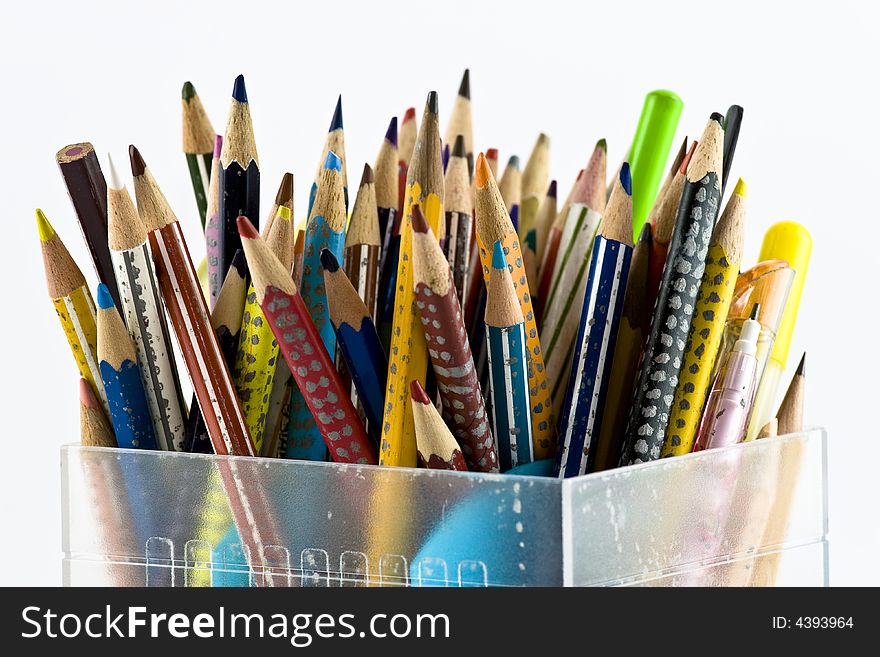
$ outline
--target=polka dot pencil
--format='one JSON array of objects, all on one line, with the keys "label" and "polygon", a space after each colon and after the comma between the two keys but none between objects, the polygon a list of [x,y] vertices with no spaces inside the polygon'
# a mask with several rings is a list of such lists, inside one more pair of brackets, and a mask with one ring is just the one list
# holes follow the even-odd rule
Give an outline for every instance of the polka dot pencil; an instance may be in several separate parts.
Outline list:
[{"label": "polka dot pencil", "polygon": [[36,217],[49,294],[82,378],[87,380],[107,413],[109,409],[97,357],[96,308],[83,275],[43,212],[37,208]]},{"label": "polka dot pencil", "polygon": [[465,141],[463,135],[458,135],[455,140],[445,175],[444,185],[445,191],[446,233],[444,245],[447,259],[452,269],[457,297],[462,307],[465,307],[469,281],[471,246],[473,239],[473,223],[471,186],[465,147]]},{"label": "polka dot pencil", "polygon": [[290,275],[274,255],[248,220],[242,217],[239,226],[258,300],[277,339],[281,352],[284,356],[327,445],[332,459],[337,462],[370,463],[375,464],[378,460],[377,453],[357,417],[356,412],[340,382],[333,363],[323,345],[321,337]]},{"label": "polka dot pencil", "polygon": [[206,259],[209,299],[209,307],[213,309],[216,303],[224,278],[220,264],[219,219],[220,185],[219,181],[220,155],[222,150],[223,138],[220,134],[215,136],[210,179],[208,191],[205,228]]},{"label": "polka dot pencil", "polygon": [[497,456],[480,386],[453,281],[453,273],[425,219],[420,206],[414,205],[412,210],[413,224],[413,278],[416,304],[442,404],[442,415],[459,445],[470,470],[482,472],[498,471]]},{"label": "polka dot pencil", "polygon": [[82,446],[103,447],[118,447],[113,431],[106,417],[104,409],[95,396],[91,385],[86,379],[80,378],[80,438]]},{"label": "polka dot pencil", "polygon": [[339,161],[346,215],[348,210],[348,185],[345,149],[342,103],[341,94],[337,101],[325,141],[320,159],[310,191],[308,213],[311,216],[316,197],[317,191],[321,183],[329,153],[333,152]]},{"label": "polka dot pencil", "polygon": [[134,345],[116,308],[107,286],[101,282],[97,294],[98,359],[110,410],[110,418],[118,446],[124,448],[157,449],[149,408],[137,364],[137,357]]},{"label": "polka dot pencil", "polygon": [[418,459],[422,467],[430,469],[469,471],[457,442],[435,407],[418,381],[414,379],[410,384],[417,448]]},{"label": "polka dot pencil", "polygon": [[[487,335],[490,387],[493,397],[493,423],[501,472],[535,460],[528,374],[528,352],[524,320],[520,302],[509,271],[508,260],[501,241],[497,240],[494,244],[485,315]],[[479,175],[480,159],[476,169]]]},{"label": "polka dot pencil", "polygon": [[477,237],[483,269],[484,277],[488,282],[493,260],[492,246],[497,240],[501,242],[511,273],[512,280],[525,322],[526,346],[529,360],[528,364],[529,386],[535,459],[551,458],[556,449],[555,422],[542,351],[535,320],[518,238],[506,210],[498,188],[490,174],[485,157],[480,156],[477,161],[475,177],[477,190],[475,215]]},{"label": "polka dot pencil", "polygon": [[472,110],[470,94],[470,78],[469,69],[465,69],[449,117],[443,143],[449,146],[454,144],[458,135],[463,137],[464,158],[466,162],[469,180],[473,176],[474,154],[472,118]]},{"label": "polka dot pencil", "polygon": [[593,443],[600,433],[618,331],[633,249],[632,234],[632,181],[628,163],[624,163],[612,191],[591,255],[574,354],[568,389],[561,414],[559,448],[557,459],[558,476],[562,478],[580,475],[592,471]]},{"label": "polka dot pencil", "polygon": [[177,369],[145,229],[132,200],[108,155],[109,172],[108,197],[108,242],[121,298],[121,311],[136,351],[140,374],[156,441],[160,449],[172,451],[183,451],[186,435],[186,406],[181,392]]},{"label": "polka dot pencil", "polygon": [[674,394],[683,361],[685,344],[692,320],[698,290],[704,270],[705,260],[720,201],[720,176],[723,134],[720,115],[713,114],[690,161],[673,234],[652,321],[651,331],[647,341],[625,432],[625,442],[621,465],[657,460],[667,431]]},{"label": "polka dot pencil", "polygon": [[255,455],[245,419],[240,407],[232,380],[210,321],[207,309],[179,223],[139,152],[134,146],[129,146],[129,153],[135,193],[139,214],[147,230],[156,273],[167,312],[197,397],[207,428],[215,454]]},{"label": "polka dot pencil", "polygon": [[182,87],[182,101],[183,151],[185,155],[200,218],[203,228],[206,224],[208,204],[208,194],[210,187],[210,177],[212,173],[212,157],[214,150],[215,132],[202,103],[192,83],[187,80]]},{"label": "polka dot pencil", "polygon": [[743,181],[739,180],[714,230],[707,255],[705,269],[697,298],[691,332],[685,347],[685,355],[672,407],[669,428],[661,453],[663,457],[688,453],[692,450],[724,329],[742,257],[747,188]]},{"label": "polka dot pencil", "polygon": [[[335,359],[336,345],[336,334],[329,318],[320,254],[323,249],[329,249],[338,259],[342,259],[345,237],[346,212],[343,191],[342,160],[331,150],[327,156],[304,237],[304,253],[299,295],[309,312],[311,320],[318,331],[325,349],[331,360]],[[325,461],[326,451],[321,434],[306,399],[306,391],[293,389],[291,398],[287,437],[287,458]]]},{"label": "polka dot pencil", "polygon": [[[399,181],[398,126],[397,117],[392,117],[381,145],[373,167],[377,208],[379,220],[379,227],[381,242],[379,266],[380,278],[385,270],[387,257],[391,240],[395,232],[395,221],[398,215]],[[396,272],[396,260],[393,267]]]},{"label": "polka dot pencil", "polygon": [[529,231],[533,228],[537,215],[546,192],[549,180],[550,140],[546,134],[540,133],[525,166],[522,173],[521,184],[520,220],[519,235],[524,240]]}]

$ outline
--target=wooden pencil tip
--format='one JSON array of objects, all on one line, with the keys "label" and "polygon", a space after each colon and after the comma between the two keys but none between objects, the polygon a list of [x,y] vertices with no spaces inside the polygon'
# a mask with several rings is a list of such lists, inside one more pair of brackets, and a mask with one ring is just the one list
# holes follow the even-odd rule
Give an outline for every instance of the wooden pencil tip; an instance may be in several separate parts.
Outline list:
[{"label": "wooden pencil tip", "polygon": [[682,162],[678,172],[682,175],[686,175],[687,169],[690,161],[698,145],[698,141],[694,140],[691,144],[689,149]]},{"label": "wooden pencil tip", "polygon": [[607,141],[605,138],[601,138],[603,139],[598,140],[595,147],[597,149],[599,149],[607,152]]},{"label": "wooden pencil tip", "polygon": [[129,145],[129,154],[131,170],[132,175],[136,177],[144,174],[146,167],[146,165],[138,149],[133,145]]},{"label": "wooden pencil tip", "polygon": [[735,187],[733,191],[734,194],[744,198],[748,197],[747,196],[748,189],[746,184],[742,178],[739,178]]},{"label": "wooden pencil tip", "polygon": [[428,94],[426,104],[426,108],[429,113],[435,114],[439,114],[439,100],[438,95],[436,91],[430,91]]},{"label": "wooden pencil tip", "polygon": [[213,159],[217,159],[221,156],[223,141],[223,136],[218,134],[215,137],[214,144]]},{"label": "wooden pencil tip", "polygon": [[412,207],[412,228],[414,232],[421,233],[428,233],[429,229],[425,216],[420,205],[415,203]]},{"label": "wooden pencil tip", "polygon": [[403,124],[409,121],[414,120],[416,115],[416,111],[415,107],[409,107],[405,112],[403,120]]},{"label": "wooden pencil tip", "polygon": [[331,132],[343,129],[342,97],[340,93],[337,102],[328,132]]},{"label": "wooden pencil tip", "polygon": [[37,208],[36,211],[36,217],[39,237],[41,242],[49,242],[56,234],[54,229],[41,209]]},{"label": "wooden pencil tip", "polygon": [[552,180],[549,185],[547,193],[547,196],[554,198],[556,198],[557,194],[557,180]]},{"label": "wooden pencil tip", "polygon": [[99,283],[97,290],[97,303],[100,309],[109,309],[115,307],[113,299],[109,289],[107,285],[103,283]]},{"label": "wooden pencil tip", "polygon": [[396,116],[391,118],[390,122],[385,135],[385,140],[389,142],[395,149],[398,145],[398,121]]},{"label": "wooden pencil tip", "polygon": [[796,375],[801,377],[805,376],[805,362],[806,352],[804,352],[801,358],[798,366],[796,371]]},{"label": "wooden pencil tip", "polygon": [[240,236],[247,239],[258,239],[260,234],[248,218],[242,215],[237,218],[236,223]]},{"label": "wooden pencil tip", "polygon": [[632,182],[630,166],[628,162],[624,162],[621,167],[619,177],[621,185],[627,196],[632,196]]},{"label": "wooden pencil tip", "polygon": [[465,144],[463,135],[460,134],[456,136],[452,150],[452,156],[464,158],[466,155]]},{"label": "wooden pencil tip", "polygon": [[91,385],[86,379],[80,377],[79,388],[81,405],[91,409],[100,409],[100,406],[92,390]]},{"label": "wooden pencil tip", "polygon": [[485,157],[488,159],[492,159],[497,160],[499,156],[498,148],[488,148],[485,153]]},{"label": "wooden pencil tip", "polygon": [[328,151],[327,157],[324,166],[324,170],[335,170],[341,173],[342,167],[342,163],[340,158],[337,154],[332,151]]},{"label": "wooden pencil tip", "polygon": [[367,163],[365,163],[360,184],[362,186],[366,184],[374,183],[374,175],[372,167]]},{"label": "wooden pencil tip", "polygon": [[465,69],[461,81],[458,91],[458,95],[470,100],[470,90],[469,69]]},{"label": "wooden pencil tip", "polygon": [[243,249],[238,249],[236,250],[230,263],[230,268],[235,270],[241,278],[245,278],[247,274],[246,265],[246,258]]},{"label": "wooden pencil tip", "polygon": [[247,94],[243,75],[239,74],[235,79],[232,94],[233,99],[244,104],[248,102]]},{"label": "wooden pencil tip", "polygon": [[713,120],[723,126],[724,122],[724,116],[717,112],[713,112],[710,116],[710,120]]},{"label": "wooden pencil tip", "polygon": [[496,240],[493,245],[492,264],[493,269],[507,269],[507,262],[501,240]]},{"label": "wooden pencil tip", "polygon": [[420,383],[418,379],[413,379],[410,383],[410,391],[412,400],[417,403],[424,405],[431,405],[431,401]]},{"label": "wooden pencil tip", "polygon": [[482,189],[486,186],[491,175],[491,171],[488,164],[486,156],[481,152],[478,156],[475,168],[475,181],[476,187]]},{"label": "wooden pencil tip", "polygon": [[512,167],[516,170],[520,170],[520,160],[517,155],[513,155],[508,159],[507,167]]},{"label": "wooden pencil tip", "polygon": [[182,100],[188,101],[196,95],[196,91],[193,85],[190,81],[186,81],[183,85],[182,90]]},{"label": "wooden pencil tip", "polygon": [[286,205],[292,201],[293,193],[293,188],[294,178],[292,173],[286,172],[283,176],[275,200],[275,205]]},{"label": "wooden pencil tip", "polygon": [[323,268],[330,273],[336,273],[339,269],[339,263],[337,258],[331,250],[324,248],[320,254],[320,261]]},{"label": "wooden pencil tip", "polygon": [[116,190],[121,190],[124,186],[116,168],[112,156],[108,152],[107,158],[109,173],[108,188]]}]

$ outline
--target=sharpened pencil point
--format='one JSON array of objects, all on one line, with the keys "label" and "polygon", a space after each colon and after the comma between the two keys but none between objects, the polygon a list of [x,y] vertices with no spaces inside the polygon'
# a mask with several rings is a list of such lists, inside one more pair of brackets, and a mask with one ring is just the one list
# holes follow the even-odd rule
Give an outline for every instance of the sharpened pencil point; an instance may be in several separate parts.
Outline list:
[{"label": "sharpened pencil point", "polygon": [[222,151],[223,139],[223,135],[215,135],[214,145],[213,158],[216,159],[220,157]]},{"label": "sharpened pencil point", "polygon": [[466,152],[465,147],[464,136],[460,134],[456,136],[453,148],[452,149],[452,156],[461,158],[466,157]]},{"label": "sharpened pencil point", "polygon": [[521,169],[520,168],[520,158],[516,155],[512,155],[509,159],[507,165],[508,167],[512,167],[517,170]]},{"label": "sharpened pencil point", "polygon": [[91,409],[102,409],[92,390],[91,385],[86,379],[80,377],[80,383],[79,387],[80,395],[80,403],[84,406]]},{"label": "sharpened pencil point", "polygon": [[733,191],[733,194],[746,198],[748,192],[748,188],[746,184],[742,178],[739,178],[735,187]]},{"label": "sharpened pencil point", "polygon": [[391,118],[390,122],[385,135],[385,139],[396,148],[398,145],[398,121],[396,116]]},{"label": "sharpened pencil point", "polygon": [[552,180],[549,185],[547,193],[547,196],[554,198],[556,198],[557,194],[557,180]]},{"label": "sharpened pencil point", "polygon": [[486,156],[481,152],[478,156],[475,169],[475,181],[476,187],[481,189],[486,186],[491,175],[491,171],[488,164]]},{"label": "sharpened pencil point", "polygon": [[461,81],[458,91],[458,95],[470,100],[470,90],[469,69],[465,69]]},{"label": "sharpened pencil point", "polygon": [[183,85],[182,90],[182,99],[188,101],[196,95],[196,91],[193,85],[190,81],[186,81]]},{"label": "sharpened pencil point", "polygon": [[601,138],[603,139],[598,140],[596,144],[595,148],[603,150],[607,152],[607,141],[605,138]]},{"label": "sharpened pencil point", "polygon": [[39,237],[42,242],[47,242],[53,238],[56,233],[41,209],[37,208],[36,211],[36,217]]},{"label": "sharpened pencil point", "polygon": [[806,352],[804,352],[800,360],[796,371],[796,375],[801,376],[805,376],[805,362]]},{"label": "sharpened pencil point", "polygon": [[232,93],[232,97],[237,101],[243,103],[247,103],[248,101],[244,78],[240,73],[235,79]]},{"label": "sharpened pencil point", "polygon": [[492,159],[497,160],[499,156],[498,148],[488,148],[485,153],[485,157],[488,159]]},{"label": "sharpened pencil point", "polygon": [[436,91],[432,91],[428,93],[426,105],[427,110],[431,113],[438,114],[439,112],[439,100],[438,95]]},{"label": "sharpened pencil point", "polygon": [[638,240],[639,243],[645,242],[647,247],[652,244],[653,240],[652,228],[650,223],[645,223],[642,227]]},{"label": "sharpened pencil point", "polygon": [[713,112],[710,116],[710,120],[713,120],[719,123],[719,125],[723,125],[724,121],[724,116],[717,112]]},{"label": "sharpened pencil point", "polygon": [[431,401],[420,383],[417,379],[413,379],[410,383],[410,392],[413,401],[423,405],[431,405]]},{"label": "sharpened pencil point", "polygon": [[241,237],[249,239],[259,239],[259,233],[248,218],[242,215],[237,218],[236,222],[239,233]]},{"label": "sharpened pencil point", "polygon": [[511,206],[509,213],[510,220],[515,229],[519,230],[519,204],[515,204]]},{"label": "sharpened pencil point", "polygon": [[331,250],[324,248],[320,254],[320,261],[323,268],[330,273],[336,273],[339,269],[339,263],[337,258]]},{"label": "sharpened pencil point", "polygon": [[337,154],[332,151],[328,151],[327,158],[325,162],[324,169],[327,170],[335,169],[337,171],[341,172],[342,168],[342,163],[340,158]]},{"label": "sharpened pencil point", "polygon": [[247,274],[246,265],[246,260],[244,252],[242,249],[237,249],[235,252],[230,264],[230,267],[235,269],[237,273],[241,278],[245,278]]},{"label": "sharpened pencil point", "polygon": [[108,187],[115,190],[121,190],[124,186],[116,168],[112,157],[108,152],[107,158],[109,173]]},{"label": "sharpened pencil point", "polygon": [[367,163],[365,163],[360,184],[362,186],[366,184],[374,183],[374,175],[372,167]]},{"label": "sharpened pencil point", "polygon": [[337,102],[328,132],[331,132],[343,129],[342,97],[340,93]]},{"label": "sharpened pencil point", "polygon": [[628,162],[624,162],[621,167],[620,172],[620,181],[622,187],[628,196],[632,196],[632,180],[630,166]]},{"label": "sharpened pencil point", "polygon": [[294,178],[292,173],[286,172],[283,176],[274,202],[278,205],[285,205],[292,202]]},{"label": "sharpened pencil point", "polygon": [[129,145],[129,154],[132,176],[140,176],[144,174],[146,167],[146,165],[138,149],[133,145]]},{"label": "sharpened pencil point", "polygon": [[412,228],[414,232],[421,233],[428,233],[429,229],[425,216],[420,205],[415,203],[412,207]]},{"label": "sharpened pencil point", "polygon": [[403,120],[403,124],[409,121],[415,119],[416,113],[415,107],[409,107],[405,112]]},{"label": "sharpened pencil point", "polygon": [[493,269],[502,269],[507,268],[507,261],[502,244],[500,240],[496,240],[493,246],[492,265]]},{"label": "sharpened pencil point", "polygon": [[100,309],[109,309],[115,306],[111,293],[107,285],[103,283],[99,283],[97,290],[97,303]]}]

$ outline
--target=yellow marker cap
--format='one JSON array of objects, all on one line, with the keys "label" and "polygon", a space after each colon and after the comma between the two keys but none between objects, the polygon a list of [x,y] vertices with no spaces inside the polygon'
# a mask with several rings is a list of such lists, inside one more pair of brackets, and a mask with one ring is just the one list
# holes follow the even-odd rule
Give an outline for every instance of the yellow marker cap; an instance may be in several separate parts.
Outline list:
[{"label": "yellow marker cap", "polygon": [[760,253],[759,261],[775,259],[786,261],[795,271],[795,275],[770,358],[785,367],[803,290],[812,249],[812,238],[804,226],[796,222],[784,221],[772,226],[765,234]]},{"label": "yellow marker cap", "polygon": [[36,213],[38,232],[41,242],[47,242],[53,238],[56,233],[41,209],[37,208]]}]

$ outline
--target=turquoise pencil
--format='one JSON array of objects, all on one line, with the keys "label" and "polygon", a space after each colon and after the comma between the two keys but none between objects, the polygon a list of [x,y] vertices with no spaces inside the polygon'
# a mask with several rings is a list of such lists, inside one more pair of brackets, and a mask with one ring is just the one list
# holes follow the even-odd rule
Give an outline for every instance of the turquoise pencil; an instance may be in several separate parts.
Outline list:
[{"label": "turquoise pencil", "polygon": [[493,244],[492,267],[488,284],[485,318],[488,350],[488,365],[493,402],[492,406],[494,434],[497,442],[497,451],[502,472],[534,460],[528,381],[528,363],[524,319],[508,267],[504,250],[499,239]]},{"label": "turquoise pencil", "polygon": [[[327,298],[320,255],[323,249],[330,251],[340,262],[343,258],[346,216],[343,187],[342,162],[335,152],[328,151],[305,234],[302,273],[299,291],[331,359],[335,358],[337,337],[329,317]],[[326,445],[300,390],[294,388],[291,396],[289,420],[287,430],[287,458],[323,461],[326,457]]]},{"label": "turquoise pencil", "polygon": [[109,406],[112,425],[120,448],[157,449],[150,412],[138,367],[134,344],[116,308],[108,287],[102,283],[97,289],[97,358]]}]

